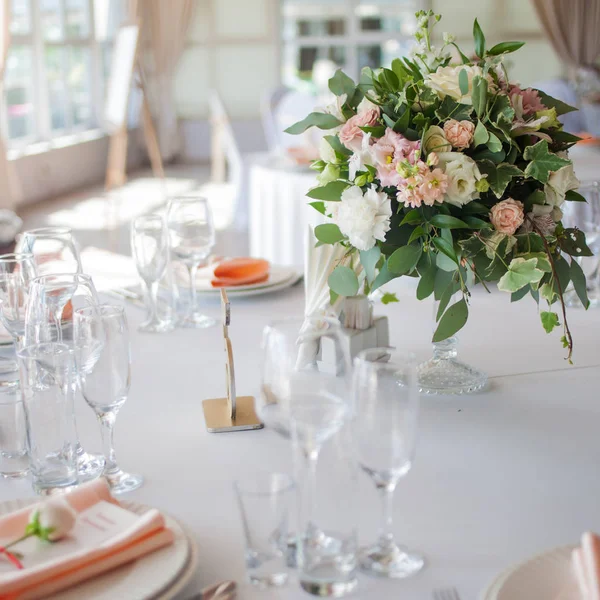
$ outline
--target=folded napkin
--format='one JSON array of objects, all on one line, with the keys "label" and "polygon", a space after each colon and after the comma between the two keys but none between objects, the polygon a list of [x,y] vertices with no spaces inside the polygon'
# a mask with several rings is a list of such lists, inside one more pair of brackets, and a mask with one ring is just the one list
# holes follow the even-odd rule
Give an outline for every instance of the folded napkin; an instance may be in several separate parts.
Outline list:
[{"label": "folded napkin", "polygon": [[[155,508],[140,516],[124,509],[110,494],[106,480],[100,479],[82,486],[64,497],[78,514],[76,524],[68,536],[54,543],[45,542],[35,538],[30,538],[14,546],[9,550],[21,553],[24,569],[18,570],[6,560],[0,563],[0,600],[27,599],[42,598],[131,561],[173,542],[174,535],[165,525],[164,518]],[[0,518],[0,546],[22,536],[34,506],[30,506]]]},{"label": "folded napkin", "polygon": [[247,258],[235,258],[221,262],[215,267],[211,283],[213,287],[230,287],[264,282],[268,279],[270,266],[269,262],[263,259]]},{"label": "folded napkin", "polygon": [[581,600],[600,600],[600,536],[586,531],[581,538],[581,546],[573,550],[572,556],[573,568],[581,596]]}]

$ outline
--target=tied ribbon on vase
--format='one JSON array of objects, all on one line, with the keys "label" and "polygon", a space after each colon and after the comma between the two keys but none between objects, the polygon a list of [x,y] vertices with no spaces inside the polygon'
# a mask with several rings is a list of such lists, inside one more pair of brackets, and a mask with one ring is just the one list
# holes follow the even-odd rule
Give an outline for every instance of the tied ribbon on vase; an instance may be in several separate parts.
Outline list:
[{"label": "tied ribbon on vase", "polygon": [[[574,348],[563,297],[570,282],[585,308],[589,305],[585,277],[577,258],[592,255],[582,231],[562,225],[563,203],[583,201],[567,150],[581,139],[564,131],[558,117],[576,109],[533,88],[523,88],[509,80],[503,59],[523,46],[523,42],[505,42],[489,47],[477,19],[472,27],[476,55],[471,59],[457,46],[454,36],[444,33],[442,45],[432,46],[431,30],[442,17],[430,11],[417,12],[416,44],[410,57],[393,59],[390,69],[363,69],[359,85],[339,69],[328,83],[336,101],[288,128],[287,133],[300,134],[313,126],[326,131],[320,146],[320,159],[312,163],[319,184],[308,192],[312,206],[329,220],[314,229],[321,253],[330,246],[330,255],[312,256],[308,273],[319,280],[326,275],[331,292],[330,309],[339,313],[338,298],[373,292],[396,277],[418,277],[417,297],[421,300],[434,295],[439,304],[433,343],[451,338],[468,322],[471,280],[487,289],[492,283],[516,301],[530,294],[539,306],[542,325],[548,333],[560,326],[569,362]],[[325,292],[315,283],[314,304],[307,301],[307,316],[320,309]],[[396,301],[393,294],[384,294],[384,302]]]},{"label": "tied ribbon on vase", "polygon": [[4,546],[0,546],[0,555],[4,556],[18,569],[24,569],[22,562],[23,556],[17,552],[10,552],[8,549],[31,537],[37,537],[44,541],[51,542],[56,542],[67,536],[75,524],[77,515],[65,499],[59,498],[49,500],[35,508],[30,515],[29,521],[25,529],[24,535]]}]

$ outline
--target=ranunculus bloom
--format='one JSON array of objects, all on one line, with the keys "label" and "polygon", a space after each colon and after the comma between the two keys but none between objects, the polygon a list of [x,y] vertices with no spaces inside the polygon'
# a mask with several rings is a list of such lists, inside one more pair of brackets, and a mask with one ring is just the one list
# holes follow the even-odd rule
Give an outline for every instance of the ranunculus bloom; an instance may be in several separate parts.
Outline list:
[{"label": "ranunculus bloom", "polygon": [[452,146],[446,138],[444,131],[440,126],[432,126],[427,129],[423,138],[424,149],[428,154],[434,152],[438,153],[441,152],[449,152],[452,150]]},{"label": "ranunculus bloom", "polygon": [[479,193],[476,186],[477,182],[483,178],[474,160],[461,152],[444,152],[438,153],[439,165],[448,178],[448,187],[446,192],[445,201],[456,206],[462,206],[479,197]]},{"label": "ranunculus bloom", "polygon": [[499,232],[510,235],[514,234],[519,227],[524,223],[524,206],[522,202],[509,198],[498,203],[491,208],[490,215],[490,220],[495,229]]},{"label": "ranunculus bloom", "polygon": [[[474,76],[483,76],[483,72],[480,66],[460,65],[454,67],[450,66],[444,67],[439,67],[435,72],[428,75],[425,79],[425,85],[437,92],[438,96],[443,99],[446,95],[462,104],[472,104],[472,84]],[[459,75],[462,70],[466,71],[468,79],[468,93],[463,95],[460,89],[459,80]],[[491,83],[491,78],[488,74],[487,78],[489,83]]]},{"label": "ranunculus bloom", "polygon": [[342,127],[339,134],[340,141],[349,149],[355,151],[360,150],[362,143],[362,139],[365,134],[359,127],[375,126],[380,115],[380,109],[369,102],[369,105],[365,105],[364,109],[349,119]]},{"label": "ranunculus bloom", "polygon": [[391,200],[385,192],[377,192],[375,186],[370,187],[363,195],[362,189],[356,185],[346,189],[342,194],[340,202],[327,204],[337,204],[332,214],[334,221],[355,248],[365,251],[370,249],[375,245],[376,240],[383,241],[387,232],[390,228],[390,220],[392,215]]},{"label": "ranunculus bloom", "polygon": [[530,88],[522,89],[517,85],[511,85],[509,89],[509,95],[511,103],[515,111],[517,118],[520,119],[524,116],[532,115],[539,111],[546,109],[546,106],[542,103],[537,90]]},{"label": "ranunculus bloom", "polygon": [[444,123],[443,129],[446,138],[454,148],[461,150],[469,147],[473,138],[475,126],[471,121],[466,120],[458,121],[454,119],[450,119]]},{"label": "ranunculus bloom", "polygon": [[382,186],[386,187],[391,186],[397,186],[401,183],[402,178],[397,169],[398,162],[406,160],[413,165],[417,159],[417,155],[420,149],[420,144],[418,141],[412,142],[400,134],[395,132],[391,128],[387,128],[383,137],[376,141],[371,148],[374,166],[377,168],[377,177],[380,181]]}]

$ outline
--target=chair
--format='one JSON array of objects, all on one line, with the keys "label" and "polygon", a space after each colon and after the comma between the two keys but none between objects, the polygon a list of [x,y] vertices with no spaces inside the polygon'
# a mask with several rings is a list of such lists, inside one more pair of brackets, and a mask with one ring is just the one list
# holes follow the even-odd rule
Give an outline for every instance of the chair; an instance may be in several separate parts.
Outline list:
[{"label": "chair", "polygon": [[261,116],[264,133],[269,152],[276,152],[281,146],[280,141],[281,133],[278,129],[278,125],[275,118],[275,114],[280,103],[284,96],[290,92],[291,90],[285,86],[279,86],[265,93],[261,101]]}]

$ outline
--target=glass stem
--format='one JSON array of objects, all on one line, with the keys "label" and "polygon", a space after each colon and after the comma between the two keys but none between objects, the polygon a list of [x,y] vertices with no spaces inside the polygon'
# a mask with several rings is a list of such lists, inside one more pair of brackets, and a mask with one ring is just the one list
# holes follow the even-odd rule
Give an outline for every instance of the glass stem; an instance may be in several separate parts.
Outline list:
[{"label": "glass stem", "polygon": [[395,546],[393,532],[393,499],[396,486],[395,483],[391,483],[378,486],[382,501],[382,519],[380,535],[380,542],[381,546],[392,549]]},{"label": "glass stem", "polygon": [[112,411],[108,412],[99,413],[98,416],[101,426],[101,434],[103,446],[103,451],[106,459],[105,470],[105,475],[110,475],[120,471],[116,461],[113,439],[114,426],[116,418],[116,411]]},{"label": "glass stem", "polygon": [[54,314],[54,320],[57,332],[57,340],[56,338],[57,343],[61,343],[62,341],[62,331],[61,329],[62,315],[64,308],[64,307],[57,310]]},{"label": "glass stem", "polygon": [[199,267],[198,263],[192,263],[188,268],[189,272],[190,284],[190,306],[189,315],[192,316],[196,313],[197,309],[197,294],[195,284],[196,275]]},{"label": "glass stem", "polygon": [[146,284],[148,289],[148,300],[149,304],[150,318],[151,322],[155,322],[159,320],[158,313],[158,296],[159,282],[156,280]]},{"label": "glass stem", "polygon": [[305,451],[304,455],[306,460],[307,485],[306,494],[306,514],[307,532],[312,535],[316,530],[315,520],[316,516],[317,490],[317,471],[319,455],[319,449],[313,448]]}]

